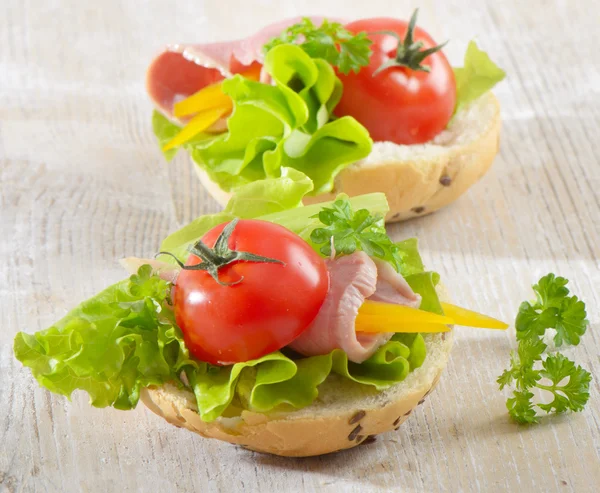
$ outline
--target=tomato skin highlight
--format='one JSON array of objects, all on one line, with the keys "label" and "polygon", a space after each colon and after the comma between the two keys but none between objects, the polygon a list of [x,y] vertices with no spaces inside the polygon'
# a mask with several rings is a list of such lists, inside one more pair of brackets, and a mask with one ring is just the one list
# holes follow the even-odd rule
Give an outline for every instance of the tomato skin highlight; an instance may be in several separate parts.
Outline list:
[{"label": "tomato skin highlight", "polygon": [[[219,268],[219,279],[226,283],[242,281],[230,286],[219,285],[206,271],[181,270],[173,290],[173,298],[176,321],[183,332],[186,345],[192,355],[203,361],[220,365],[256,359],[284,347],[306,330],[319,311],[329,288],[329,276],[325,262],[303,239],[281,226],[260,220],[239,220],[229,241],[229,248],[249,252],[283,261],[285,265],[280,264],[237,261]],[[212,249],[225,223],[210,230],[201,240]],[[191,254],[186,265],[198,264],[202,260]]]},{"label": "tomato skin highlight", "polygon": [[[453,71],[444,54],[440,50],[424,59],[423,64],[430,67],[430,72],[416,71],[403,67],[391,67],[373,76],[374,72],[386,61],[395,57],[398,40],[389,34],[371,34],[367,36],[373,41],[371,48],[373,52],[368,66],[362,68],[358,74],[352,72],[347,75],[338,73],[344,87],[341,100],[335,110],[337,116],[351,115],[366,127],[374,141],[386,141],[408,145],[429,142],[446,127],[452,116],[456,101],[456,85]],[[408,21],[389,18],[372,18],[349,23],[345,27],[353,33],[365,32],[370,33],[383,30],[394,31],[404,40],[408,26]],[[414,40],[423,42],[422,50],[436,46],[434,40],[422,29],[417,26],[414,31]]]}]

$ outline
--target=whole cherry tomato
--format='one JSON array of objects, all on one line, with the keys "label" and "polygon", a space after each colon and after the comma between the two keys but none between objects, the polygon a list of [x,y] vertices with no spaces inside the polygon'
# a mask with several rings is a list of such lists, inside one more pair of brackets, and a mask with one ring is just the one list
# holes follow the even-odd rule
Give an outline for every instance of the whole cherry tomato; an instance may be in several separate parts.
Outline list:
[{"label": "whole cherry tomato", "polygon": [[[308,328],[320,309],[329,288],[329,277],[325,262],[303,239],[280,225],[258,220],[239,220],[224,231],[226,224],[219,225],[208,232],[194,250],[178,277],[173,290],[173,298],[176,321],[183,332],[186,344],[191,353],[200,360],[221,365],[255,359],[284,347]],[[219,247],[222,258],[243,252],[262,257],[270,261],[234,260],[212,271],[190,269],[211,259],[219,264]],[[231,253],[223,254],[223,247]],[[218,239],[221,235],[220,248]]]},{"label": "whole cherry tomato", "polygon": [[370,63],[357,73],[338,74],[343,84],[343,95],[334,113],[339,116],[350,115],[366,127],[374,141],[389,141],[399,144],[417,144],[429,141],[446,127],[453,113],[456,100],[456,84],[452,68],[445,56],[436,46],[432,38],[422,29],[414,26],[416,19],[416,12],[410,22],[389,18],[374,18],[361,20],[345,25],[353,33],[367,32],[372,41]]}]

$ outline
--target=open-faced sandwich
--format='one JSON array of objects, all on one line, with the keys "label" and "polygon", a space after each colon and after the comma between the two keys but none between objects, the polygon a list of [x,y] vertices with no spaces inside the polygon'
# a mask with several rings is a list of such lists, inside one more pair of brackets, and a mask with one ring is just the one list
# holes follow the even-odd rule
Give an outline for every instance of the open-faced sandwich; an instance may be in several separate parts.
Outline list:
[{"label": "open-faced sandwich", "polygon": [[302,198],[313,189],[313,182],[294,169],[283,168],[280,178],[258,180],[237,189],[224,212],[201,217],[165,239],[157,259],[126,258],[121,262],[133,274],[84,302],[51,327],[35,334],[17,333],[14,344],[15,355],[47,390],[68,396],[78,389],[88,392],[92,406],[127,410],[136,407],[140,398],[150,409],[170,422],[205,436],[239,444],[254,450],[289,456],[318,455],[352,447],[372,436],[398,427],[434,388],[445,366],[452,346],[452,324],[505,329],[501,322],[445,303],[437,273],[425,270],[414,238],[395,243],[387,235],[382,221],[389,207],[382,193],[353,197],[341,196],[329,203],[302,206]]},{"label": "open-faced sandwich", "polygon": [[339,192],[352,196],[376,192],[385,192],[390,208],[386,220],[395,221],[431,213],[458,198],[488,170],[498,150],[500,126],[499,103],[490,90],[505,75],[473,41],[468,46],[462,68],[452,68],[442,50],[425,31],[416,25],[416,11],[409,21],[387,18],[366,19],[344,24],[316,18],[295,19],[268,26],[250,38],[226,43],[171,45],[154,60],[147,73],[147,90],[156,108],[152,124],[162,149],[170,160],[180,147],[188,152],[205,187],[224,206],[233,190],[247,183],[280,176],[283,166],[301,170],[315,183],[307,203],[333,200]]}]

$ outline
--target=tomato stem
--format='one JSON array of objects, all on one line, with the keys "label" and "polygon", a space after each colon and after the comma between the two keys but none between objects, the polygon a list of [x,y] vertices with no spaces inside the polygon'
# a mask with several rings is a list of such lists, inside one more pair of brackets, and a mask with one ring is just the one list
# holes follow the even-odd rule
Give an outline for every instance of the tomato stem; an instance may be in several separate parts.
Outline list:
[{"label": "tomato stem", "polygon": [[202,270],[208,272],[219,285],[229,286],[240,283],[243,279],[243,275],[239,280],[229,283],[222,282],[219,278],[219,269],[224,266],[236,261],[258,262],[265,263],[277,263],[285,265],[283,261],[276,259],[262,256],[247,252],[232,250],[228,247],[229,240],[238,222],[237,218],[226,225],[217,239],[214,248],[210,248],[200,240],[199,240],[188,249],[191,254],[201,259],[201,263],[190,265],[183,264],[179,259],[169,252],[160,252],[155,256],[162,255],[168,255],[174,258],[178,265],[185,270]]},{"label": "tomato stem", "polygon": [[373,73],[373,77],[385,70],[392,67],[405,67],[415,71],[429,72],[430,68],[425,65],[421,65],[425,58],[434,53],[442,49],[448,42],[423,50],[424,43],[421,41],[414,41],[414,33],[418,12],[418,7],[413,13],[409,22],[405,38],[402,40],[400,36],[394,31],[378,31],[369,33],[370,35],[381,34],[393,36],[398,40],[398,44],[395,57],[381,64]]}]

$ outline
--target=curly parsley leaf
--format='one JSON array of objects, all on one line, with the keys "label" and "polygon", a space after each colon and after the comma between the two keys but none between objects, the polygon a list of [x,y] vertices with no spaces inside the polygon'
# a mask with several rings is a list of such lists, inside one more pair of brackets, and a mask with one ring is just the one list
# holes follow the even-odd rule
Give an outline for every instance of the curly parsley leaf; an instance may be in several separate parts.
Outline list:
[{"label": "curly parsley leaf", "polygon": [[535,411],[532,400],[534,396],[534,394],[526,390],[524,391],[514,391],[512,398],[507,399],[506,405],[510,416],[517,422],[523,424],[530,424],[537,423],[539,420]]},{"label": "curly parsley leaf", "polygon": [[[540,420],[535,407],[547,413],[563,413],[569,411],[581,411],[589,399],[589,386],[592,378],[590,373],[560,353],[544,357],[547,346],[542,340],[547,329],[551,328],[557,330],[553,341],[557,347],[566,344],[577,345],[587,326],[585,304],[575,296],[569,296],[566,279],[548,273],[533,287],[538,300],[534,303],[525,302],[521,304],[515,325],[517,330],[518,350],[511,352],[511,364],[497,379],[500,390],[510,386],[514,387],[512,397],[507,400],[506,405],[510,415],[517,423],[528,424],[536,423]],[[554,398],[550,403],[534,402],[534,389],[550,392]]]},{"label": "curly parsley leaf", "polygon": [[[509,398],[506,404],[510,415],[517,423],[535,423],[539,421],[535,406],[548,413],[563,413],[570,410],[577,412],[582,410],[589,399],[589,387],[591,380],[591,374],[560,353],[548,356],[541,363],[541,369],[536,369],[535,365],[542,357],[539,351],[540,346],[547,347],[540,341],[533,343],[529,341],[522,341],[519,345],[519,352],[511,352],[511,367],[503,372],[498,378],[497,382],[501,390],[508,386],[514,386],[513,397]],[[553,395],[553,400],[547,404],[542,402],[534,403],[534,396],[533,389],[548,391]],[[527,350],[521,351],[522,345],[529,345]],[[543,383],[549,379],[550,384]]]},{"label": "curly parsley leaf", "polygon": [[562,300],[569,295],[569,289],[565,287],[569,280],[562,277],[556,277],[554,274],[550,273],[540,279],[537,284],[533,285],[533,289],[536,294],[538,301],[537,305],[544,307],[560,307]]},{"label": "curly parsley leaf", "polygon": [[571,345],[578,345],[580,341],[581,336],[585,333],[588,323],[586,316],[585,304],[575,296],[567,298],[562,302],[557,318],[557,322],[555,328],[557,332],[554,338],[555,345],[558,347],[565,343]]},{"label": "curly parsley leaf", "polygon": [[387,261],[399,272],[402,264],[401,254],[397,245],[390,239],[385,230],[382,217],[372,216],[368,210],[364,209],[353,211],[349,201],[345,198],[341,198],[334,201],[331,207],[324,207],[319,213],[312,217],[318,218],[325,227],[313,230],[309,239],[316,245],[324,245],[319,249],[324,256],[332,256],[332,245],[336,255],[347,255],[361,249],[368,255]]},{"label": "curly parsley leaf", "polygon": [[511,363],[512,363],[510,368],[504,370],[502,374],[498,377],[496,381],[499,385],[499,389],[502,390],[506,387],[511,385],[515,379],[514,362],[514,358],[516,357],[516,353],[513,351],[511,351]]},{"label": "curly parsley leaf", "polygon": [[265,53],[274,47],[283,44],[297,44],[309,55],[313,58],[321,58],[339,69],[343,74],[347,74],[351,71],[358,72],[364,66],[368,65],[371,53],[370,47],[372,43],[365,32],[354,34],[347,30],[339,23],[326,20],[318,27],[308,18],[303,18],[302,21],[287,28],[281,35],[270,40],[264,47]]},{"label": "curly parsley leaf", "polygon": [[[553,383],[550,385],[545,385],[538,383],[537,387],[551,392],[554,396],[553,401],[548,404],[539,403],[539,407],[546,412],[562,413],[569,410],[580,411],[583,409],[589,398],[589,385],[591,381],[591,374],[580,366],[576,366],[574,362],[559,353],[547,357],[542,364],[543,368],[539,373],[542,378],[548,379]],[[561,382],[568,378],[565,384]]]},{"label": "curly parsley leaf", "polygon": [[540,279],[533,287],[537,299],[536,303],[523,302],[520,307],[515,324],[518,340],[543,337],[546,329],[551,328],[557,330],[553,341],[558,348],[563,344],[577,345],[585,331],[588,324],[586,317],[585,304],[575,296],[569,296],[569,289],[565,286],[568,282],[564,277],[557,277],[553,274],[548,274]]},{"label": "curly parsley leaf", "polygon": [[517,340],[528,340],[543,337],[546,328],[550,328],[555,326],[556,312],[556,308],[551,308],[541,311],[537,310],[528,302],[523,302],[520,306],[516,319],[515,324]]},{"label": "curly parsley leaf", "polygon": [[519,344],[518,351],[518,356],[520,360],[533,362],[538,361],[542,359],[542,355],[547,348],[547,345],[540,340],[526,340]]},{"label": "curly parsley leaf", "polygon": [[534,363],[542,359],[542,354],[545,350],[547,346],[540,340],[526,340],[519,344],[518,351],[511,351],[511,364],[510,368],[504,371],[497,380],[501,390],[515,382],[516,389],[525,389],[535,385],[540,378],[539,372],[533,369]]}]

